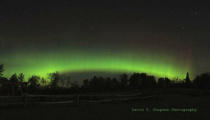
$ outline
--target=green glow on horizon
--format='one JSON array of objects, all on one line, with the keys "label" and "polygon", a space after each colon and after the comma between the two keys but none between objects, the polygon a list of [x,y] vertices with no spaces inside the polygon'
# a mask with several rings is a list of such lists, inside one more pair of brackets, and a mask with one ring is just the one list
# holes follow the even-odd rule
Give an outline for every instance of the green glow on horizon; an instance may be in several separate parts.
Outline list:
[{"label": "green glow on horizon", "polygon": [[73,51],[69,52],[65,51],[59,51],[54,53],[50,52],[46,53],[47,52],[23,52],[20,54],[16,54],[16,56],[7,56],[3,58],[0,62],[1,63],[5,64],[5,69],[4,76],[8,77],[15,73],[24,73],[26,78],[28,78],[33,75],[38,75],[47,78],[48,74],[56,71],[63,72],[71,72],[94,71],[117,72],[129,73],[136,72],[143,72],[159,77],[180,78],[180,79],[184,78],[187,72],[191,72],[191,68],[184,66],[181,62],[176,60],[174,57],[157,55],[141,54],[132,54],[128,52],[116,53],[103,52],[103,53],[95,51],[96,52],[85,51],[87,52],[81,51]]}]

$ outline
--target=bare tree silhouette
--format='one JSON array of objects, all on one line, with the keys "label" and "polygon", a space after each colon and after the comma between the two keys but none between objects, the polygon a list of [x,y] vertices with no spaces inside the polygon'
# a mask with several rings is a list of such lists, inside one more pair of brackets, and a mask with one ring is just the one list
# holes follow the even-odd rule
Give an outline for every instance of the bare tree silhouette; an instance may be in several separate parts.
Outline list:
[{"label": "bare tree silhouette", "polygon": [[22,73],[21,72],[18,76],[18,78],[20,82],[24,82],[24,74]]}]

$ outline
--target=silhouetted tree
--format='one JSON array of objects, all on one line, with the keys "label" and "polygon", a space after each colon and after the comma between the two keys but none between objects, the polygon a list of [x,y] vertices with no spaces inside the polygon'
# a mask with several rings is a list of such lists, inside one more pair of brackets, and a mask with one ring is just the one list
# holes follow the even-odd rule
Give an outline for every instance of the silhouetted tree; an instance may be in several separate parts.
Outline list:
[{"label": "silhouetted tree", "polygon": [[26,88],[27,84],[28,83],[24,82],[24,74],[22,73],[21,72],[18,76],[18,83],[19,85],[18,90],[19,90],[21,95],[25,93],[26,92]]},{"label": "silhouetted tree", "polygon": [[151,88],[155,87],[156,83],[155,78],[154,76],[150,76],[145,73],[135,73],[133,74],[132,74],[130,78],[130,82],[129,86],[132,88],[138,89],[143,88]]},{"label": "silhouetted tree", "polygon": [[91,89],[95,91],[99,89],[98,80],[99,79],[95,76],[91,79],[89,84]]},{"label": "silhouetted tree", "polygon": [[108,78],[107,76],[105,85],[107,90],[107,91],[111,91],[115,89],[114,87],[115,87],[113,84],[113,82],[111,78],[109,76]]},{"label": "silhouetted tree", "polygon": [[168,78],[159,78],[157,83],[158,87],[165,88],[170,86],[171,82],[172,81]]},{"label": "silhouetted tree", "polygon": [[50,76],[51,83],[50,83],[52,88],[57,88],[58,86],[59,81],[61,78],[60,74],[57,72],[53,73],[51,73]]},{"label": "silhouetted tree", "polygon": [[110,79],[112,78],[106,78],[106,79],[102,77],[98,77],[94,76],[88,83],[88,87],[94,91],[107,91],[116,90],[120,88],[120,83],[118,82],[116,78]]},{"label": "silhouetted tree", "polygon": [[[145,74],[143,74],[142,83],[142,87],[145,88],[154,88],[156,84],[155,77],[153,76],[148,76]],[[146,75],[146,76],[145,77],[145,75]]]},{"label": "silhouetted tree", "polygon": [[186,87],[190,87],[191,83],[189,75],[189,73],[187,72],[185,80],[185,83]]},{"label": "silhouetted tree", "polygon": [[15,91],[17,91],[18,87],[18,79],[17,74],[13,74],[10,78],[9,82],[10,80],[10,87],[12,96],[13,95],[17,94],[16,93]]},{"label": "silhouetted tree", "polygon": [[22,73],[21,72],[18,76],[18,78],[20,82],[24,82],[24,74]]},{"label": "silhouetted tree", "polygon": [[6,95],[9,91],[9,86],[10,88],[9,84],[9,80],[8,79],[4,77],[0,77],[0,94],[2,94]]},{"label": "silhouetted tree", "polygon": [[115,78],[112,79],[112,84],[111,84],[113,87],[112,86],[113,90],[119,90],[120,86],[120,82]]},{"label": "silhouetted tree", "polygon": [[120,74],[121,87],[123,89],[127,88],[128,86],[129,79],[128,81],[128,75],[126,74],[122,74],[121,76]]},{"label": "silhouetted tree", "polygon": [[33,77],[29,78],[28,82],[29,88],[34,89],[38,88],[40,86],[39,81],[40,81],[40,77],[38,76],[31,76]]},{"label": "silhouetted tree", "polygon": [[4,70],[4,67],[2,63],[0,66],[0,77],[4,74],[2,74]]},{"label": "silhouetted tree", "polygon": [[147,78],[145,77],[147,76],[146,73],[140,73],[142,74],[138,73],[135,73],[131,75],[129,82],[130,82],[129,85],[131,88],[137,89],[142,88],[142,81]]},{"label": "silhouetted tree", "polygon": [[105,91],[106,89],[106,81],[101,75],[98,79],[98,85],[99,91]]},{"label": "silhouetted tree", "polygon": [[19,81],[17,75],[18,74],[13,74],[10,78],[10,82],[15,83],[17,83]]},{"label": "silhouetted tree", "polygon": [[194,79],[193,84],[197,87],[203,89],[209,89],[210,87],[210,73],[204,73],[200,75],[199,75]]}]

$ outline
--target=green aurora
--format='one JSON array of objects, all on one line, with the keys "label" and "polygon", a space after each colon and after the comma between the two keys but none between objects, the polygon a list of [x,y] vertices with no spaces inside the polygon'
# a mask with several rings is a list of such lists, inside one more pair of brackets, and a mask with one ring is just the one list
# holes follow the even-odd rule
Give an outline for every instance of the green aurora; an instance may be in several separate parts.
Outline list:
[{"label": "green aurora", "polygon": [[61,72],[67,72],[71,73],[75,72],[92,71],[117,72],[129,73],[138,72],[144,72],[153,75],[157,77],[168,77],[172,79],[178,78],[183,79],[187,72],[191,72],[190,64],[187,65],[178,59],[169,55],[153,54],[146,53],[142,54],[141,53],[135,54],[131,52],[123,52],[125,51],[117,52],[109,52],[93,51],[95,52],[87,51],[76,51],[76,50],[68,52],[65,50],[61,50],[63,51],[49,52],[44,51],[40,52],[33,51],[17,52],[16,54],[4,56],[0,61],[0,63],[4,64],[5,68],[4,76],[9,77],[15,73],[19,74],[20,73],[24,73],[27,80],[31,75],[39,75],[37,76],[48,78],[48,74],[56,71]]}]

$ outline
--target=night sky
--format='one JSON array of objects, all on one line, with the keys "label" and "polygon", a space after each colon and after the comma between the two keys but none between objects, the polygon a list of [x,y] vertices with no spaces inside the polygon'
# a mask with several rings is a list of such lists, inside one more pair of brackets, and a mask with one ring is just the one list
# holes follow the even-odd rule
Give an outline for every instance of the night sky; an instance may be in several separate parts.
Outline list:
[{"label": "night sky", "polygon": [[79,73],[84,72],[107,72],[114,73],[123,72],[127,73],[138,72],[145,72],[159,77],[180,78],[184,78],[188,71],[192,77],[201,73],[210,71],[210,53],[209,55],[210,37],[209,31],[210,25],[210,10],[209,3],[204,3],[188,1],[186,2],[182,1],[140,0],[133,1],[131,0],[124,1],[120,0],[85,0],[47,1],[36,1],[30,0],[20,1],[16,0],[14,1],[0,2],[0,64],[4,64],[5,69],[4,76],[8,77],[13,74],[23,72],[27,78],[32,75],[39,75],[46,78],[47,73],[58,71],[61,72]]}]

